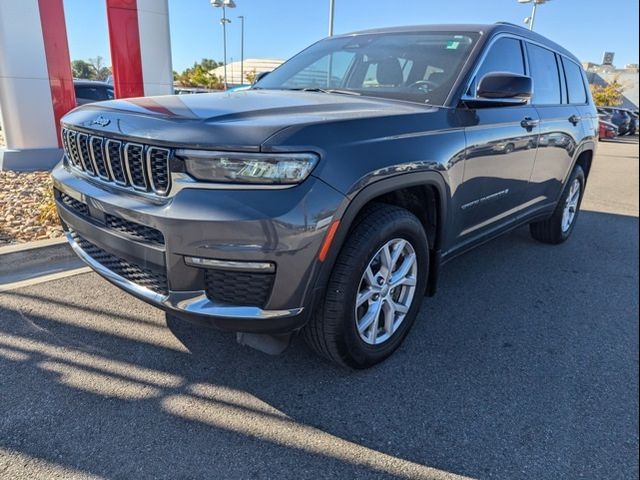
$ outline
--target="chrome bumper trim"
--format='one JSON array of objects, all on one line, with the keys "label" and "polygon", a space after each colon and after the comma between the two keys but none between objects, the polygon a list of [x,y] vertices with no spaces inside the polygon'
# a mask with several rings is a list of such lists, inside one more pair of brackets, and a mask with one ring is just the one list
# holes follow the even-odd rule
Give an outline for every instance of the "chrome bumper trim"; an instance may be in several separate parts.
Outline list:
[{"label": "chrome bumper trim", "polygon": [[209,300],[204,290],[188,291],[169,291],[168,295],[162,295],[128,280],[108,269],[96,261],[83,250],[67,231],[66,237],[75,253],[96,272],[117,286],[128,292],[162,308],[207,317],[213,317],[235,319],[268,319],[288,317],[299,315],[303,311],[303,307],[285,310],[264,310],[257,307],[247,306],[233,306],[218,304]]}]

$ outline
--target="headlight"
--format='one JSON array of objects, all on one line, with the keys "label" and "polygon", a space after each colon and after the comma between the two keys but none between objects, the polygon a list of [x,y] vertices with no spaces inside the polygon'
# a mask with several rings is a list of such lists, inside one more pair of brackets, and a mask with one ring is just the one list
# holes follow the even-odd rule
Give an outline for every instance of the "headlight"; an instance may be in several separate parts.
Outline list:
[{"label": "headlight", "polygon": [[312,171],[318,160],[317,155],[306,153],[293,153],[289,154],[218,152],[210,151],[180,149],[176,151],[176,155],[184,160],[186,170],[190,175],[199,180],[223,183],[280,185],[295,184],[302,182]]}]

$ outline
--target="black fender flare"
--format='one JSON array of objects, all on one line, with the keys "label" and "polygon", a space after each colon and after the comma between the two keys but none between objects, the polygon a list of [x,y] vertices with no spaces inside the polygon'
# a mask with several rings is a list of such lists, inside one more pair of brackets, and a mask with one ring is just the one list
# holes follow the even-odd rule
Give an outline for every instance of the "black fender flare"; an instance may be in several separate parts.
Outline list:
[{"label": "black fender flare", "polygon": [[432,252],[432,260],[429,278],[428,287],[430,294],[435,293],[435,285],[439,272],[441,247],[444,236],[444,228],[447,223],[447,217],[450,194],[449,186],[441,174],[436,171],[421,171],[396,175],[369,184],[352,197],[346,197],[343,204],[334,215],[333,220],[339,220],[340,224],[336,232],[325,260],[319,263],[319,267],[315,281],[314,297],[318,298],[317,294],[325,289],[337,258],[347,238],[353,222],[364,206],[372,200],[387,193],[405,188],[417,186],[425,186],[434,187],[438,193],[438,220],[434,245],[429,245]]}]

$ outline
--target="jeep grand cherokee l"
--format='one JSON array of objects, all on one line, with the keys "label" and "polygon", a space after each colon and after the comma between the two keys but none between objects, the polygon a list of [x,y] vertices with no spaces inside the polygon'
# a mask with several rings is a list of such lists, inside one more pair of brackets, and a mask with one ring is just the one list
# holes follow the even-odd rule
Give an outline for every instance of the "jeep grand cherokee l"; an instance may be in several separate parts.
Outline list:
[{"label": "jeep grand cherokee l", "polygon": [[568,239],[575,225],[597,140],[598,120],[581,66],[571,53],[545,38],[516,26],[501,23],[493,25],[454,25],[393,28],[336,36],[316,43],[258,81],[249,91],[118,100],[79,107],[62,119],[65,159],[53,172],[56,200],[69,242],[81,258],[114,284],[180,318],[199,320],[230,331],[275,335],[300,331],[314,351],[340,364],[362,369],[381,361],[398,347],[414,322],[423,296],[435,293],[441,265],[476,245],[526,223],[535,239],[554,245]]}]

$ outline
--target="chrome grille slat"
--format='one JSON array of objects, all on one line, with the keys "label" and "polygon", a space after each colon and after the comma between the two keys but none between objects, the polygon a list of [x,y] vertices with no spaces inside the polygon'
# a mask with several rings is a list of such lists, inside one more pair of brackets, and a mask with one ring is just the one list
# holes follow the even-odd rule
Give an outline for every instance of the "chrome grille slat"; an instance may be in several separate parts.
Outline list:
[{"label": "chrome grille slat", "polygon": [[77,133],[76,136],[78,156],[83,166],[84,170],[91,174],[95,174],[95,170],[89,154],[88,135],[84,133]]},{"label": "chrome grille slat", "polygon": [[121,186],[127,186],[128,184],[125,171],[122,160],[122,142],[116,140],[108,139],[106,142],[106,149],[107,161],[111,176],[114,180],[115,183]]},{"label": "chrome grille slat", "polygon": [[169,163],[171,155],[171,151],[168,149],[156,147],[148,147],[146,156],[147,168],[149,175],[150,184],[153,191],[159,194],[165,195],[169,191],[170,185],[170,180]]},{"label": "chrome grille slat", "polygon": [[74,165],[81,170],[83,170],[83,165],[79,158],[78,151],[77,140],[77,136],[76,132],[72,130],[67,130],[68,156],[73,165]]},{"label": "chrome grille slat", "polygon": [[126,143],[124,147],[124,152],[125,164],[130,184],[137,190],[146,191],[148,190],[148,184],[144,161],[144,148],[141,144],[133,143]]},{"label": "chrome grille slat", "polygon": [[134,189],[141,192],[155,194],[159,196],[167,196],[171,188],[171,177],[170,164],[173,154],[172,149],[132,142],[126,142],[99,135],[92,135],[63,126],[61,133],[63,146],[67,157],[72,166],[105,182],[115,184],[121,187]]},{"label": "chrome grille slat", "polygon": [[69,151],[68,141],[67,140],[68,130],[63,128],[60,133],[61,133],[61,138],[64,151],[67,152]]},{"label": "chrome grille slat", "polygon": [[94,166],[96,172],[98,176],[104,180],[109,180],[110,178],[108,169],[106,163],[103,146],[104,142],[101,137],[91,136],[89,139],[90,153],[91,159]]}]

